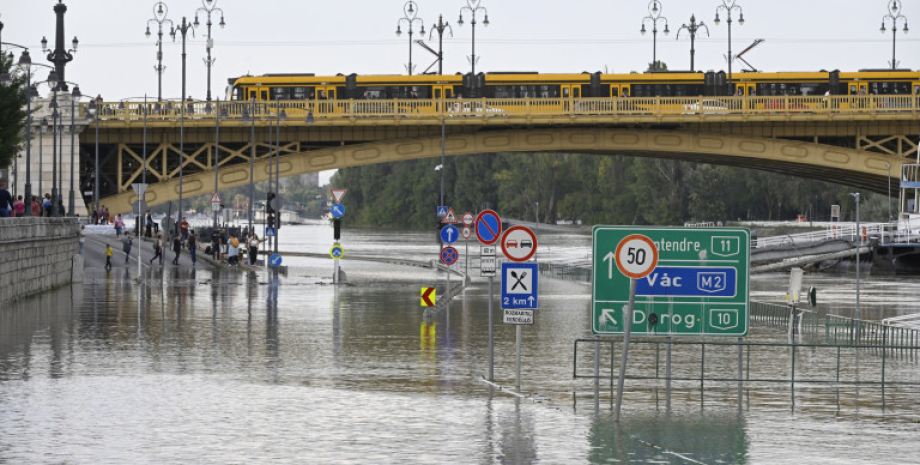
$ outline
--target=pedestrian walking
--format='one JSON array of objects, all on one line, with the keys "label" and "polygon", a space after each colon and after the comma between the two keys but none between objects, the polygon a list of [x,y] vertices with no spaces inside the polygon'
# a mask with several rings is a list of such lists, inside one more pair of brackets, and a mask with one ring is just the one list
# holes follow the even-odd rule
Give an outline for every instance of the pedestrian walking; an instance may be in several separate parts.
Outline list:
[{"label": "pedestrian walking", "polygon": [[113,249],[112,249],[110,244],[106,244],[106,262],[105,267],[106,271],[110,271],[112,268],[111,258],[113,253]]},{"label": "pedestrian walking", "polygon": [[220,254],[219,258],[222,263],[228,263],[228,255],[229,251],[227,238],[221,235],[220,239]]},{"label": "pedestrian walking", "polygon": [[159,258],[159,264],[162,265],[163,259],[163,252],[162,254],[163,242],[162,235],[158,234],[156,240],[154,244],[154,248],[155,254],[149,261],[151,265],[155,259]]},{"label": "pedestrian walking", "polygon": [[108,207],[103,206],[103,210],[102,219],[103,219],[102,224],[109,224],[111,216]]},{"label": "pedestrian walking", "polygon": [[197,239],[194,230],[191,230],[189,237],[187,241],[187,246],[189,251],[190,257],[194,267],[197,259],[196,255],[197,247]]},{"label": "pedestrian walking", "polygon": [[154,225],[154,221],[150,210],[147,210],[145,221],[145,227],[146,225],[145,234],[145,239],[151,238],[153,230]]},{"label": "pedestrian walking", "polygon": [[212,259],[216,260],[220,260],[220,230],[216,228],[212,228],[211,237],[211,249]]},{"label": "pedestrian walking", "polygon": [[133,244],[133,236],[126,234],[123,240],[123,250],[125,254],[125,263],[127,264],[129,261],[131,251]]},{"label": "pedestrian walking", "polygon": [[37,217],[41,216],[41,207],[39,203],[38,198],[37,196],[32,196],[31,209],[32,207],[32,215],[33,217]]},{"label": "pedestrian walking", "polygon": [[79,232],[78,230],[79,242],[79,249],[78,254],[82,256],[83,254],[84,247],[86,238],[85,229],[85,225],[81,225]]},{"label": "pedestrian walking", "polygon": [[114,227],[116,231],[116,237],[119,238],[121,237],[124,226],[124,223],[121,214],[118,214],[115,218],[114,223]]},{"label": "pedestrian walking", "polygon": [[180,224],[180,230],[182,243],[184,244],[187,242],[189,234],[189,224],[186,217],[182,217]]},{"label": "pedestrian walking", "polygon": [[228,263],[231,267],[238,264],[239,247],[239,242],[235,235],[231,233],[230,238],[227,245],[228,255]]},{"label": "pedestrian walking", "polygon": [[250,265],[255,265],[258,253],[259,246],[261,241],[255,232],[253,231],[250,235],[248,243],[249,249],[249,261]]},{"label": "pedestrian walking", "polygon": [[182,245],[180,237],[178,234],[173,234],[173,249],[175,253],[175,257],[171,264],[175,265],[179,265],[178,261],[181,253]]},{"label": "pedestrian walking", "polygon": [[0,217],[6,218],[10,216],[10,211],[13,203],[13,199],[10,193],[7,189],[7,183],[3,181],[0,181]]},{"label": "pedestrian walking", "polygon": [[92,208],[91,220],[94,225],[97,225],[99,221],[99,210],[96,208]]}]

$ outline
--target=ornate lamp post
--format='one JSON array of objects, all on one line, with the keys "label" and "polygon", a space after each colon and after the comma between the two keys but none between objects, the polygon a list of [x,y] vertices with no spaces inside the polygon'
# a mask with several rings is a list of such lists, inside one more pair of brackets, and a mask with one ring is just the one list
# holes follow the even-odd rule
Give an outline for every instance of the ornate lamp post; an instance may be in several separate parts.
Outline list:
[{"label": "ornate lamp post", "polygon": [[438,21],[437,25],[432,28],[429,37],[429,42],[436,31],[439,36],[439,45],[437,57],[438,57],[438,74],[443,76],[443,35],[445,31],[449,30],[451,38],[453,36],[452,27],[447,23],[443,22],[443,16],[439,15]]},{"label": "ornate lamp post", "polygon": [[165,69],[162,64],[163,54],[162,49],[163,43],[162,39],[163,35],[163,28],[164,24],[168,23],[171,30],[174,26],[173,22],[167,18],[168,12],[168,7],[162,2],[157,2],[154,6],[154,17],[148,20],[145,35],[148,39],[151,35],[150,26],[152,22],[156,24],[158,30],[157,37],[157,60],[159,64],[154,68],[158,76],[158,102],[162,101],[162,76]]},{"label": "ornate lamp post", "polygon": [[202,0],[204,7],[199,7],[196,11],[195,18],[193,24],[196,29],[199,27],[198,13],[202,12],[207,14],[207,42],[206,46],[207,52],[207,58],[203,59],[207,69],[207,101],[211,102],[211,68],[216,59],[211,57],[211,51],[213,47],[213,40],[211,36],[211,30],[212,26],[211,15],[214,12],[220,12],[221,16],[219,26],[223,29],[226,24],[224,20],[224,13],[222,9],[215,7],[215,0]]},{"label": "ornate lamp post", "polygon": [[909,30],[906,17],[899,12],[902,11],[902,2],[899,0],[890,0],[888,3],[888,13],[883,16],[880,31],[883,35],[886,31],[886,27],[885,23],[887,19],[891,20],[892,44],[892,52],[891,69],[896,69],[898,63],[896,60],[896,42],[898,21],[900,20],[904,23],[903,30],[904,34],[908,34]]},{"label": "ornate lamp post", "polygon": [[695,35],[701,28],[705,28],[707,36],[709,36],[709,32],[708,27],[701,21],[696,23],[695,15],[691,15],[690,25],[684,24],[679,28],[676,39],[679,40],[680,34],[681,31],[686,30],[689,32],[691,41],[691,48],[690,52],[691,62],[691,72],[695,72]]},{"label": "ornate lamp post", "polygon": [[737,5],[735,0],[722,0],[722,5],[717,6],[716,14],[714,22],[717,27],[720,23],[719,11],[724,9],[727,17],[728,37],[728,86],[729,94],[731,94],[732,82],[732,64],[734,57],[732,54],[731,47],[732,44],[731,39],[732,15],[733,11],[737,10],[739,14],[738,26],[743,26],[744,22],[743,11],[741,6]]},{"label": "ornate lamp post", "polygon": [[59,116],[57,98],[57,92],[59,85],[58,77],[56,71],[52,70],[48,77],[47,81],[53,92],[53,97],[48,107],[52,110],[52,146],[53,150],[52,167],[53,174],[52,178],[51,201],[51,217],[60,217],[58,198],[59,193],[58,188],[58,179],[57,175],[58,171],[57,145],[57,121]]},{"label": "ornate lamp post", "polygon": [[60,1],[55,5],[54,10],[56,14],[56,24],[55,47],[53,51],[47,49],[47,39],[43,37],[41,43],[43,51],[48,54],[47,59],[54,64],[60,84],[60,90],[67,91],[65,68],[67,63],[73,60],[73,54],[77,52],[79,41],[75,36],[72,42],[72,49],[65,50],[64,41],[64,15],[67,10],[67,6]]},{"label": "ornate lamp post", "polygon": [[177,32],[181,34],[182,38],[182,78],[180,108],[180,146],[179,161],[179,188],[178,215],[174,231],[178,233],[179,224],[183,214],[183,169],[185,160],[184,145],[184,116],[187,109],[185,104],[186,98],[186,47],[187,35],[190,29],[194,38],[194,33],[192,24],[188,23],[185,16],[183,17],[181,25],[177,27],[172,27],[170,31],[170,35],[175,42]]},{"label": "ornate lamp post", "polygon": [[475,77],[475,68],[477,60],[475,52],[475,44],[476,14],[481,11],[484,15],[483,26],[488,27],[489,23],[487,8],[481,6],[481,0],[466,0],[467,5],[462,7],[460,11],[460,16],[457,24],[462,27],[464,23],[463,16],[463,12],[467,11],[471,14],[472,18],[470,23],[472,27],[472,55],[470,59],[472,76],[473,74]]},{"label": "ornate lamp post", "polygon": [[661,16],[662,6],[658,0],[651,0],[648,5],[649,15],[648,15],[642,19],[642,26],[640,32],[644,36],[646,32],[646,22],[650,22],[652,27],[653,39],[653,55],[652,70],[656,71],[660,68],[657,59],[657,37],[658,29],[657,24],[661,21],[665,24],[664,31],[665,36],[669,34],[668,22],[666,17]]},{"label": "ornate lamp post", "polygon": [[397,37],[402,35],[401,26],[402,22],[406,22],[408,26],[409,44],[409,62],[407,66],[408,75],[412,75],[413,71],[412,56],[413,36],[414,32],[413,27],[415,22],[419,22],[421,26],[420,32],[423,36],[425,33],[424,22],[421,18],[417,18],[418,6],[414,1],[410,0],[404,4],[404,16],[398,20],[398,24],[396,33]]},{"label": "ornate lamp post", "polygon": [[75,174],[74,170],[75,158],[75,131],[76,101],[82,97],[79,86],[75,84],[71,96],[71,124],[70,128],[71,136],[70,173],[70,184],[69,197],[68,216],[72,217],[76,216],[75,205],[75,192],[74,188],[75,184]]},{"label": "ornate lamp post", "polygon": [[99,175],[99,111],[100,113],[99,102],[92,100],[87,107],[88,115],[94,119],[95,127],[95,149],[94,172],[93,209],[95,211],[99,209],[99,184],[100,180]]}]

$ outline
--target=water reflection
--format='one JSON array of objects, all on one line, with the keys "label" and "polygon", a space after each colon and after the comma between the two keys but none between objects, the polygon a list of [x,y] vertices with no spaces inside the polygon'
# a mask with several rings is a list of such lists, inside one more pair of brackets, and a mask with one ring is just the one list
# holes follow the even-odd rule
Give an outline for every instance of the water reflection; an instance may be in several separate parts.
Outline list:
[{"label": "water reflection", "polygon": [[587,436],[591,447],[590,464],[625,463],[685,464],[692,463],[746,463],[749,455],[749,448],[744,419],[731,414],[720,415],[679,416],[662,414],[649,416],[624,416],[619,424],[608,417],[595,419]]}]

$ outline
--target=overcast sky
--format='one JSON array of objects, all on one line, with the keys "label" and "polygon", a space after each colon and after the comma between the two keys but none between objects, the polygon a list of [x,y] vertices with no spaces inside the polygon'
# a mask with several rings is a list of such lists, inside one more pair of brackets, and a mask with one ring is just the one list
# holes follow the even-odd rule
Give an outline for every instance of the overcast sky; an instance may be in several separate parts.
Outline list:
[{"label": "overcast sky", "polygon": [[[403,74],[408,55],[408,35],[395,36],[397,21],[403,14],[404,0],[260,0],[217,0],[214,5],[223,9],[227,28],[218,28],[219,14],[213,17],[216,65],[213,69],[212,94],[224,95],[228,78],[248,74],[311,72],[322,74]],[[641,19],[649,14],[647,1],[549,0],[480,0],[489,12],[490,27],[476,26],[477,52],[481,56],[477,71],[601,72],[643,71],[652,59],[652,34],[640,35]],[[759,37],[767,41],[744,57],[755,66],[766,71],[885,68],[891,58],[891,35],[878,32],[888,0],[738,0],[746,19],[743,26],[733,23],[733,52],[738,53]],[[79,51],[67,69],[67,79],[79,83],[84,94],[102,94],[107,101],[157,94],[156,29],[148,40],[144,34],[148,20],[154,16],[154,1],[122,0],[69,0],[66,18],[66,44],[76,35],[80,41]],[[697,37],[697,69],[725,69],[727,30],[724,12],[719,27],[712,23],[720,0],[662,0],[663,14],[669,21],[671,35],[658,34],[658,57],[672,69],[689,69],[689,37],[684,30],[676,41],[676,32],[693,14],[709,26],[710,37]],[[0,7],[0,20],[5,24],[1,40],[29,46],[34,60],[46,62],[39,48],[42,35],[54,44],[54,0],[6,0]],[[428,31],[441,13],[453,28],[453,38],[445,37],[445,72],[468,72],[471,34],[468,14],[464,26],[457,26],[458,13],[467,0],[418,0],[418,12]],[[206,95],[204,14],[201,27],[188,42],[187,89],[195,99]],[[174,44],[166,33],[164,40],[164,97],[178,98],[181,91],[181,39]],[[901,67],[920,69],[917,39],[899,32],[897,44]],[[171,20],[180,22],[184,14],[191,23],[202,1],[174,0],[166,2]],[[434,60],[432,55],[415,45],[412,57],[420,72]],[[920,5],[908,1],[902,12],[907,18],[920,17]],[[43,70],[35,74],[44,80],[48,74]]]}]

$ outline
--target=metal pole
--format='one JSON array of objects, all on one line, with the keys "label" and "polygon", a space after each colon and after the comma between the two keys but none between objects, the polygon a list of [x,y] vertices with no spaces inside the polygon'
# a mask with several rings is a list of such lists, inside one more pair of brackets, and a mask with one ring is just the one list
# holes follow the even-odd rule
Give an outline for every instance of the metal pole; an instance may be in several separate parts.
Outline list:
[{"label": "metal pole", "polygon": [[522,334],[522,325],[516,325],[516,389],[519,393],[521,389],[521,356]]},{"label": "metal pole", "polygon": [[412,41],[413,31],[411,22],[410,21],[409,30],[409,56],[408,71],[408,75],[412,76],[412,69],[413,71],[412,62]]},{"label": "metal pole", "polygon": [[255,145],[256,142],[255,137],[255,116],[254,111],[255,107],[254,98],[250,100],[251,115],[251,148],[249,186],[249,192],[248,223],[249,231],[252,232],[253,202],[255,193],[254,192],[254,160],[256,156]]},{"label": "metal pole", "polygon": [[897,33],[896,20],[897,19],[893,20],[892,29],[892,70],[896,70],[896,39]]},{"label": "metal pole", "polygon": [[97,212],[99,208],[99,185],[100,181],[99,174],[99,115],[102,110],[101,106],[97,106],[95,117],[95,149],[94,172],[94,202]]},{"label": "metal pole", "polygon": [[595,339],[594,364],[594,395],[595,413],[599,412],[599,391],[600,369],[600,338],[596,336]]},{"label": "metal pole", "polygon": [[31,101],[32,97],[31,92],[31,68],[26,68],[27,80],[27,85],[26,89],[27,95],[27,114],[26,137],[26,178],[24,188],[24,199],[26,207],[24,212],[24,216],[28,217],[32,216],[31,170],[31,145],[32,135],[31,130],[32,124]]},{"label": "metal pole", "polygon": [[630,278],[630,291],[627,312],[624,323],[624,333],[623,350],[620,367],[616,402],[615,417],[615,422],[619,422],[624,385],[630,339],[631,328],[633,317],[637,280],[634,278]]},{"label": "metal pole", "polygon": [[690,51],[691,57],[691,73],[696,71],[695,70],[695,66],[694,62],[695,58],[695,31],[691,33],[691,53]]},{"label": "metal pole", "polygon": [[671,363],[672,341],[672,337],[666,337],[666,411],[670,412],[671,408]]},{"label": "metal pole", "polygon": [[444,206],[444,193],[445,171],[446,140],[446,120],[442,115],[441,136],[441,167],[440,171],[441,176],[440,193],[440,206]]},{"label": "metal pole", "polygon": [[888,198],[888,220],[889,226],[892,222],[891,209],[891,176],[890,171],[891,165],[886,163],[888,174],[888,192],[887,190]]},{"label": "metal pole", "polygon": [[472,57],[471,61],[472,67],[472,75],[475,80],[475,67],[476,63],[475,44],[475,31],[476,27],[475,12],[474,10],[472,15],[473,15],[471,23],[472,27]]},{"label": "metal pole", "polygon": [[142,229],[147,225],[140,223],[142,217],[146,223],[146,218],[143,214],[145,203],[146,192],[147,148],[147,96],[145,93],[143,112],[144,119],[143,138],[143,147],[142,154],[143,158],[142,177],[142,191],[139,196],[138,201],[138,240],[137,248],[138,274],[137,276],[138,282],[141,282],[142,269],[141,248]]},{"label": "metal pole", "polygon": [[207,60],[206,64],[207,70],[207,93],[206,97],[207,101],[211,101],[211,70],[213,62],[212,63],[211,48],[212,39],[211,36],[212,24],[211,17],[211,13],[212,12],[208,11],[208,19],[207,23],[208,35],[206,48],[207,50]]},{"label": "metal pole", "polygon": [[744,349],[743,342],[743,338],[738,338],[738,406],[738,410],[739,416],[743,411],[743,353]]},{"label": "metal pole", "polygon": [[729,95],[733,95],[732,88],[732,62],[733,60],[731,48],[732,43],[731,38],[731,27],[732,23],[731,10],[729,7],[728,12],[728,17],[727,21],[728,27],[728,91]]},{"label": "metal pole", "polygon": [[653,58],[652,69],[658,71],[657,54],[657,21],[653,25]]},{"label": "metal pole", "polygon": [[859,211],[860,193],[855,193],[856,205],[856,229],[857,237],[856,260],[856,308],[857,330],[857,345],[859,342],[861,319],[860,296],[860,250],[862,243],[862,237],[860,227]]},{"label": "metal pole", "polygon": [[163,56],[162,45],[162,38],[163,34],[162,27],[162,23],[160,23],[158,30],[158,52],[157,56],[158,60],[157,72],[158,74],[158,102],[162,102],[162,77],[163,71],[162,60]]},{"label": "metal pole", "polygon": [[184,117],[186,110],[185,106],[186,94],[186,43],[188,31],[191,25],[187,23],[186,17],[183,17],[181,29],[182,39],[182,52],[181,56],[182,60],[182,88],[180,102],[180,145],[179,184],[178,215],[175,225],[177,234],[183,213],[183,171],[185,158],[184,147]]},{"label": "metal pole", "polygon": [[442,19],[442,15],[439,15],[439,22],[438,26],[439,36],[439,48],[438,63],[439,61],[438,74],[443,76],[443,39],[444,25]]},{"label": "metal pole", "polygon": [[489,276],[489,291],[488,314],[489,363],[489,381],[494,383],[494,330],[493,319],[494,281],[494,277]]},{"label": "metal pole", "polygon": [[52,128],[53,142],[52,146],[53,150],[52,171],[53,171],[52,182],[51,209],[50,216],[55,217],[59,216],[56,205],[58,192],[57,191],[57,118],[58,116],[56,94],[57,96],[57,85],[53,91],[53,100],[54,104],[52,112]]},{"label": "metal pole", "polygon": [[[71,143],[70,166],[70,184],[69,199],[68,216],[73,217],[76,215],[75,210],[75,202],[74,179],[75,175],[74,170],[74,165],[75,159],[74,155],[75,141],[75,99],[78,97],[71,96]],[[78,88],[75,84],[75,90]]]},{"label": "metal pole", "polygon": [[39,186],[39,200],[40,212],[39,216],[42,216],[43,214],[42,204],[44,200],[43,183],[43,178],[44,174],[43,167],[43,150],[44,142],[43,138],[44,130],[47,124],[47,119],[43,118],[41,121],[39,128],[40,128],[39,159],[39,178],[38,182]]},{"label": "metal pole", "polygon": [[[214,153],[214,164],[215,168],[214,189],[215,194],[218,194],[219,190],[219,139],[220,133],[219,129],[220,119],[220,101],[218,97],[216,104],[215,144]],[[214,229],[218,228],[219,224],[218,215],[219,217],[219,210],[212,207],[214,218]]]},{"label": "metal pole", "polygon": [[281,220],[281,207],[280,184],[280,132],[281,116],[279,110],[279,117],[278,124],[276,128],[276,141],[277,147],[275,160],[276,164],[275,175],[275,191],[278,208],[276,212],[275,236],[274,241],[274,253],[279,253],[280,228]]}]

